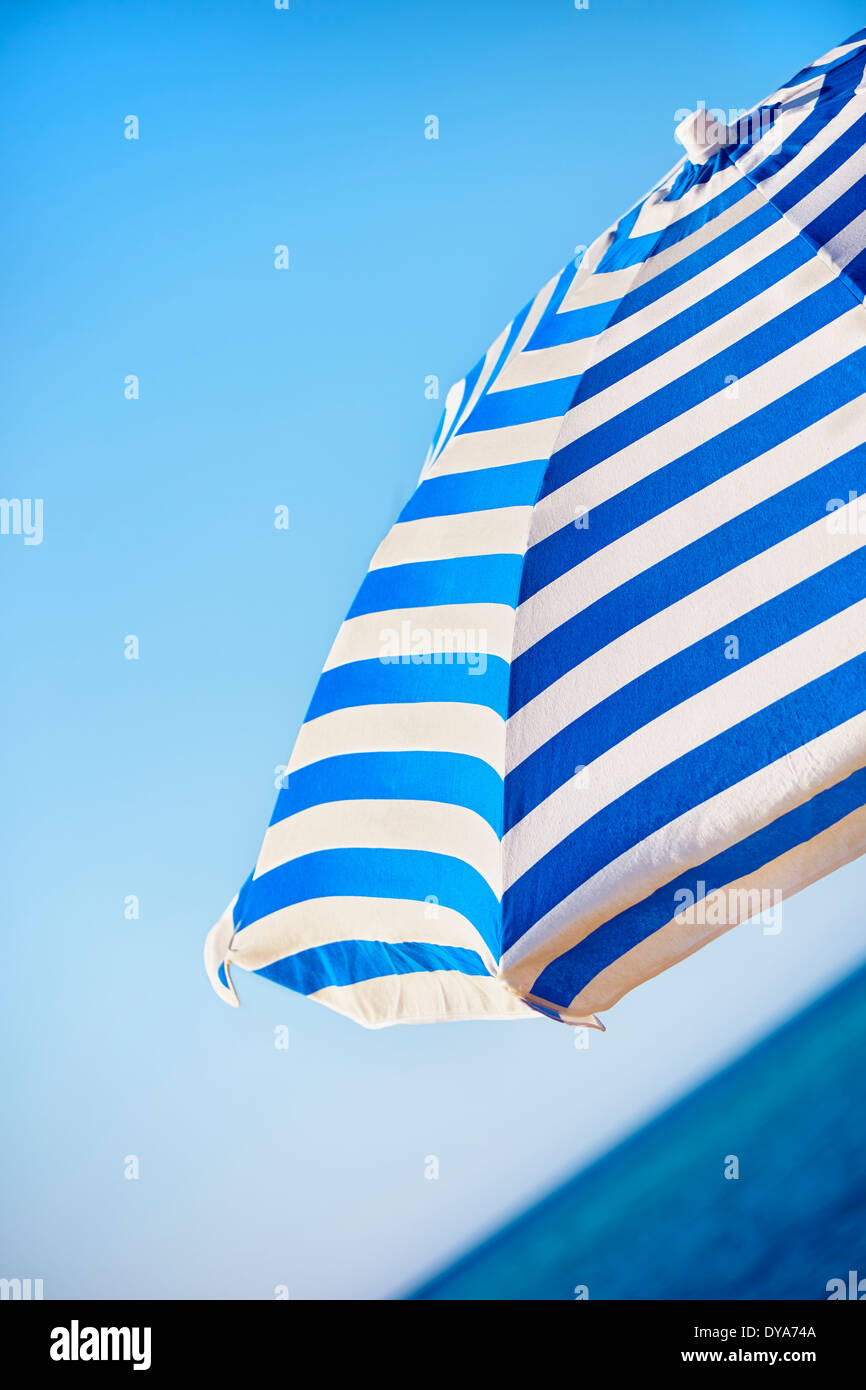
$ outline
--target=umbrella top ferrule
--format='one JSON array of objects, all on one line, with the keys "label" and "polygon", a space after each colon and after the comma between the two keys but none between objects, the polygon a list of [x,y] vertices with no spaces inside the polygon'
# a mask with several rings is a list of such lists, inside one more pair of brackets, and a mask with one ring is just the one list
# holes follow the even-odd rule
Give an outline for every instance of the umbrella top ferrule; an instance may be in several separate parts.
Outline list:
[{"label": "umbrella top ferrule", "polygon": [[726,124],[718,120],[704,107],[700,107],[688,115],[675,129],[675,138],[684,148],[692,164],[701,165],[707,162],[722,147],[727,143],[728,133]]}]

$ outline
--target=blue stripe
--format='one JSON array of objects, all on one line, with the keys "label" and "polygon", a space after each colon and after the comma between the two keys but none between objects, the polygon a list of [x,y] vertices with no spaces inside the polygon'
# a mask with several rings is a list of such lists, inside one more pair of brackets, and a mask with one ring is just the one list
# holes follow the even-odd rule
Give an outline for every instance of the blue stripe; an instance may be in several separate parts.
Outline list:
[{"label": "blue stripe", "polygon": [[[773,194],[772,203],[783,212],[787,212],[811,192],[821,185],[866,142],[866,114],[855,121],[849,129],[840,133],[831,145],[808,164],[802,172]],[[751,177],[764,179],[777,171],[782,164],[772,155],[760,165],[759,170]]]},{"label": "blue stripe", "polygon": [[[447,415],[447,410],[443,407],[434,432],[429,452],[431,459],[439,452],[440,444],[443,438]],[[464,378],[462,381],[455,383],[450,389],[448,394],[455,392],[460,388],[460,400],[462,404],[465,399],[466,382]],[[455,411],[454,420],[459,414],[459,406]]]},{"label": "blue stripe", "polygon": [[[730,619],[713,633],[647,671],[562,728],[505,778],[506,826],[508,830],[568,780],[576,767],[588,765],[628,736],[687,699],[859,601],[866,590],[866,546],[748,612]],[[736,635],[739,655],[735,661],[725,656],[728,636]]]},{"label": "blue stripe", "polygon": [[671,921],[679,907],[675,894],[683,888],[696,895],[699,883],[705,883],[707,895],[758,872],[762,867],[833,826],[866,803],[866,769],[861,769],[727,850],[695,868],[595,929],[584,941],[565,952],[539,975],[531,991],[564,1008],[604,969]]},{"label": "blue stripe", "polygon": [[246,902],[253,880],[254,870],[252,870],[239,891],[232,913],[233,923],[235,930],[240,930],[244,921],[244,911]]},{"label": "blue stripe", "polygon": [[648,233],[635,238],[622,237],[618,234],[597,268],[596,273],[630,268],[651,261],[653,256],[679,243],[712,221],[754,191],[746,179],[742,179],[691,213],[678,219],[660,231]]},{"label": "blue stripe", "polygon": [[578,340],[598,336],[607,326],[619,300],[614,300],[560,312],[541,321],[527,345],[527,350],[536,350],[549,347],[568,345]]},{"label": "blue stripe", "polygon": [[460,859],[442,854],[418,850],[348,848],[323,850],[302,855],[250,881],[244,903],[242,929],[283,907],[322,897],[363,897],[431,901],[460,913],[474,925],[495,956],[498,951],[499,927],[499,899],[479,872]]},{"label": "blue stripe", "polygon": [[481,358],[462,381],[463,389],[458,406],[446,432],[443,427],[445,423],[445,411],[439,426],[439,435],[435,448],[436,453],[440,452],[451,438],[462,411],[471,398],[472,393],[479,378],[484,364],[484,358]]},{"label": "blue stripe", "polygon": [[[589,431],[554,455],[540,494],[546,496],[599,462],[642,439],[652,431],[672,421],[719,392],[731,376],[741,379],[847,312],[851,311],[851,296],[846,286],[835,280],[798,303],[793,305],[717,354],[603,424]],[[592,392],[591,370],[583,378],[582,391]]]},{"label": "blue stripe", "polygon": [[549,460],[542,459],[434,477],[421,482],[399,516],[400,523],[434,517],[447,516],[534,503],[540,481]]},{"label": "blue stripe", "polygon": [[625,378],[745,305],[798,268],[814,260],[814,249],[799,239],[794,239],[671,318],[666,319],[634,342],[603,358],[584,376],[580,394],[581,400],[586,400]]},{"label": "blue stripe", "polygon": [[854,184],[840,197],[804,228],[803,236],[810,239],[816,246],[822,246],[830,241],[846,226],[866,210],[866,176]]},{"label": "blue stripe", "polygon": [[[829,88],[823,88],[811,112],[781,145],[749,172],[748,177],[759,189],[761,184],[785,168],[827,125],[850,101],[854,92],[836,93]],[[802,189],[803,181],[808,181],[810,190],[823,182],[824,172],[818,160],[809,164],[796,179]],[[780,195],[788,200],[787,189],[779,189]],[[772,202],[778,202],[775,195]],[[787,206],[792,206],[790,199]]]},{"label": "blue stripe", "polygon": [[576,278],[580,267],[575,265],[572,259],[563,268],[559,273],[556,284],[541,315],[541,323],[546,319],[557,315],[563,302]]},{"label": "blue stripe", "polygon": [[254,972],[306,996],[329,986],[347,986],[380,977],[445,970],[458,971],[467,976],[488,976],[490,972],[479,955],[469,949],[439,946],[425,943],[389,943],[374,941],[350,940],[307,949],[262,968]]},{"label": "blue stripe", "polygon": [[505,717],[508,695],[509,664],[501,658],[483,653],[469,652],[464,661],[438,662],[436,656],[423,658],[416,665],[414,661],[387,663],[376,658],[348,663],[322,672],[306,717],[307,722],[336,710],[359,706],[427,702],[456,702],[488,707]]},{"label": "blue stripe", "polygon": [[527,553],[522,582],[521,602],[623,536],[749,462],[863,394],[866,348],[821,372],[776,401],[664,467],[656,470],[592,509],[585,529],[568,524],[532,546]]},{"label": "blue stripe", "polygon": [[784,109],[783,103],[775,102],[771,105],[761,104],[751,111],[744,114],[728,127],[727,139],[724,146],[725,153],[729,161],[735,164],[756,144],[771,133]]},{"label": "blue stripe", "polygon": [[636,285],[624,297],[610,322],[615,324],[627,318],[683,285],[709,267],[715,265],[780,220],[776,208],[765,204],[753,213],[743,218],[727,231],[652,278]]},{"label": "blue stripe", "polygon": [[457,433],[462,436],[475,432],[528,423],[561,416],[566,412],[580,380],[580,376],[570,376],[536,384],[488,392],[484,394]]},{"label": "blue stripe", "polygon": [[777,701],[741,723],[678,758],[605,807],[536,862],[504,895],[504,950],[511,946],[527,929],[594,874],[665,825],[761,769],[863,711],[866,701],[866,656],[860,655]]},{"label": "blue stripe", "polygon": [[848,284],[854,294],[862,301],[866,295],[866,247],[845,267],[842,273],[842,277]]},{"label": "blue stripe", "polygon": [[724,161],[723,150],[719,149],[702,164],[696,165],[687,159],[671,186],[662,198],[662,202],[679,202],[685,194],[695,187],[707,183],[720,172]]},{"label": "blue stripe", "polygon": [[[812,110],[778,149],[774,151],[751,172],[750,178],[758,184],[782,169],[827,128],[828,124],[842,111],[853,97],[863,69],[863,53],[849,56],[826,77]],[[815,174],[813,187],[821,181]],[[810,75],[818,75],[821,69],[815,69]],[[794,101],[811,99],[794,97]]]},{"label": "blue stripe", "polygon": [[503,554],[409,563],[372,570],[366,576],[347,616],[351,618],[367,614],[422,606],[490,602],[515,607],[523,564],[523,555]]},{"label": "blue stripe", "polygon": [[826,515],[827,501],[861,485],[866,461],[866,446],[860,446],[655,564],[576,614],[513,661],[509,714],[515,712],[568,671],[638,624]]},{"label": "blue stripe", "polygon": [[[847,63],[858,56],[858,50],[852,50],[851,54],[842,54],[825,64],[807,67],[799,71],[792,79],[778,89],[782,91],[800,85],[815,76],[831,72]],[[835,47],[844,48],[859,41],[866,31],[862,30],[855,33],[851,37]]]},{"label": "blue stripe", "polygon": [[[516,340],[531,307],[533,301],[529,301],[511,323],[510,331],[492,368],[486,385],[468,418],[471,418],[480,403],[491,388],[513,348]],[[440,453],[453,436],[462,412],[470,400],[483,370],[487,353],[476,364],[465,380],[459,408],[455,413],[448,434],[436,445],[436,452]]]},{"label": "blue stripe", "polygon": [[390,751],[346,754],[330,757],[289,773],[285,787],[280,790],[271,820],[271,826],[313,806],[345,800],[374,799],[422,800],[463,806],[478,813],[500,837],[502,832],[503,780],[488,763],[474,756],[442,752]]}]

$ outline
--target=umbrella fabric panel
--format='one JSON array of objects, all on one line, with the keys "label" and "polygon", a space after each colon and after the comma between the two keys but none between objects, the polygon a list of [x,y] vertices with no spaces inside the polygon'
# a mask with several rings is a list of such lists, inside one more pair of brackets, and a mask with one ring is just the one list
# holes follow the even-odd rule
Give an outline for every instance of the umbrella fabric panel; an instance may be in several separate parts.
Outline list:
[{"label": "umbrella fabric panel", "polygon": [[859,265],[866,239],[863,75],[864,47],[861,41],[768,100],[758,140],[718,150],[701,168],[690,165],[618,227],[594,275],[596,297],[608,279],[620,302],[565,419],[534,513],[515,632],[507,754],[503,973],[516,990],[566,1015],[607,1008],[627,990],[751,915],[864,850],[861,765],[866,761],[864,655],[866,561],[858,500],[866,482],[865,337]]},{"label": "umbrella fabric panel", "polygon": [[532,334],[558,307],[577,271],[571,265],[552,280],[500,335],[477,367],[448,393],[443,416],[416,491],[378,550],[330,653],[294,750],[255,871],[211,936],[209,969],[218,993],[235,1002],[227,967],[237,963],[310,995],[372,1027],[388,1022],[471,1017],[538,1017],[497,975],[501,943],[501,837],[504,820],[504,757],[514,619],[531,514],[565,407],[575,394],[586,343],[523,357]]}]

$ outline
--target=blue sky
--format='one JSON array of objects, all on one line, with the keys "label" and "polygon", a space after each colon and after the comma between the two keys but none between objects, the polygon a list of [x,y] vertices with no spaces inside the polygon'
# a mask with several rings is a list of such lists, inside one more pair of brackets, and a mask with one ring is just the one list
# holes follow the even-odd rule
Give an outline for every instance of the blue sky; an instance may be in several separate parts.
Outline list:
[{"label": "blue sky", "polygon": [[[204,934],[251,868],[273,801],[275,768],[285,762],[329,645],[377,544],[413,487],[442,403],[425,397],[425,378],[438,375],[442,395],[558,266],[641,196],[677,160],[673,114],[682,107],[745,108],[862,24],[855,3],[665,3],[449,0],[433,5],[294,0],[286,13],[267,1],[46,4],[3,6],[6,214],[3,496],[44,498],[43,543],[0,537],[4,702],[2,1062],[6,1116],[0,1275],[44,1278],[46,1296],[267,1297],[367,1297],[399,1292],[643,1119],[862,959],[863,864],[855,864],[787,904],[780,937],[745,926],[624,1000],[584,1052],[555,1024],[454,1025],[370,1033],[262,980],[239,973],[240,1012],[213,997],[200,964]],[[277,244],[289,245],[290,270],[273,268]],[[272,526],[277,505],[290,507],[289,531]],[[440,139],[424,140],[427,115],[439,116]],[[124,118],[139,118],[140,139],[124,139]],[[429,1154],[440,1158],[440,1180],[424,1179]],[[124,1179],[126,1156],[138,1155],[140,1178]],[[140,659],[123,658],[128,635],[139,637]],[[140,378],[140,399],[124,399],[129,374]],[[138,921],[123,915],[130,894],[141,899]],[[279,1025],[289,1027],[288,1051],[273,1047]]]}]

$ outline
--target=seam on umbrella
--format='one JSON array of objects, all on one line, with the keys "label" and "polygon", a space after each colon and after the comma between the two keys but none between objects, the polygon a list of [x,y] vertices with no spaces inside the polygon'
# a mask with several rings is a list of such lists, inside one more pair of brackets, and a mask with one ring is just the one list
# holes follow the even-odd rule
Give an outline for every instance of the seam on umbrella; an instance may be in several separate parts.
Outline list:
[{"label": "seam on umbrella", "polygon": [[[863,307],[864,296],[859,293],[846,273],[846,268],[836,264],[828,254],[824,255],[826,244],[817,241],[806,233],[805,228],[799,226],[790,215],[765,193],[760,181],[756,180],[750,171],[745,170],[722,148],[722,153],[732,168],[736,169],[740,176],[745,179],[762,198],[766,206],[774,210],[779,220],[794,229],[797,235],[811,250],[815,258],[821,260],[846,287],[857,305]],[[864,89],[858,86],[854,95]]]}]

